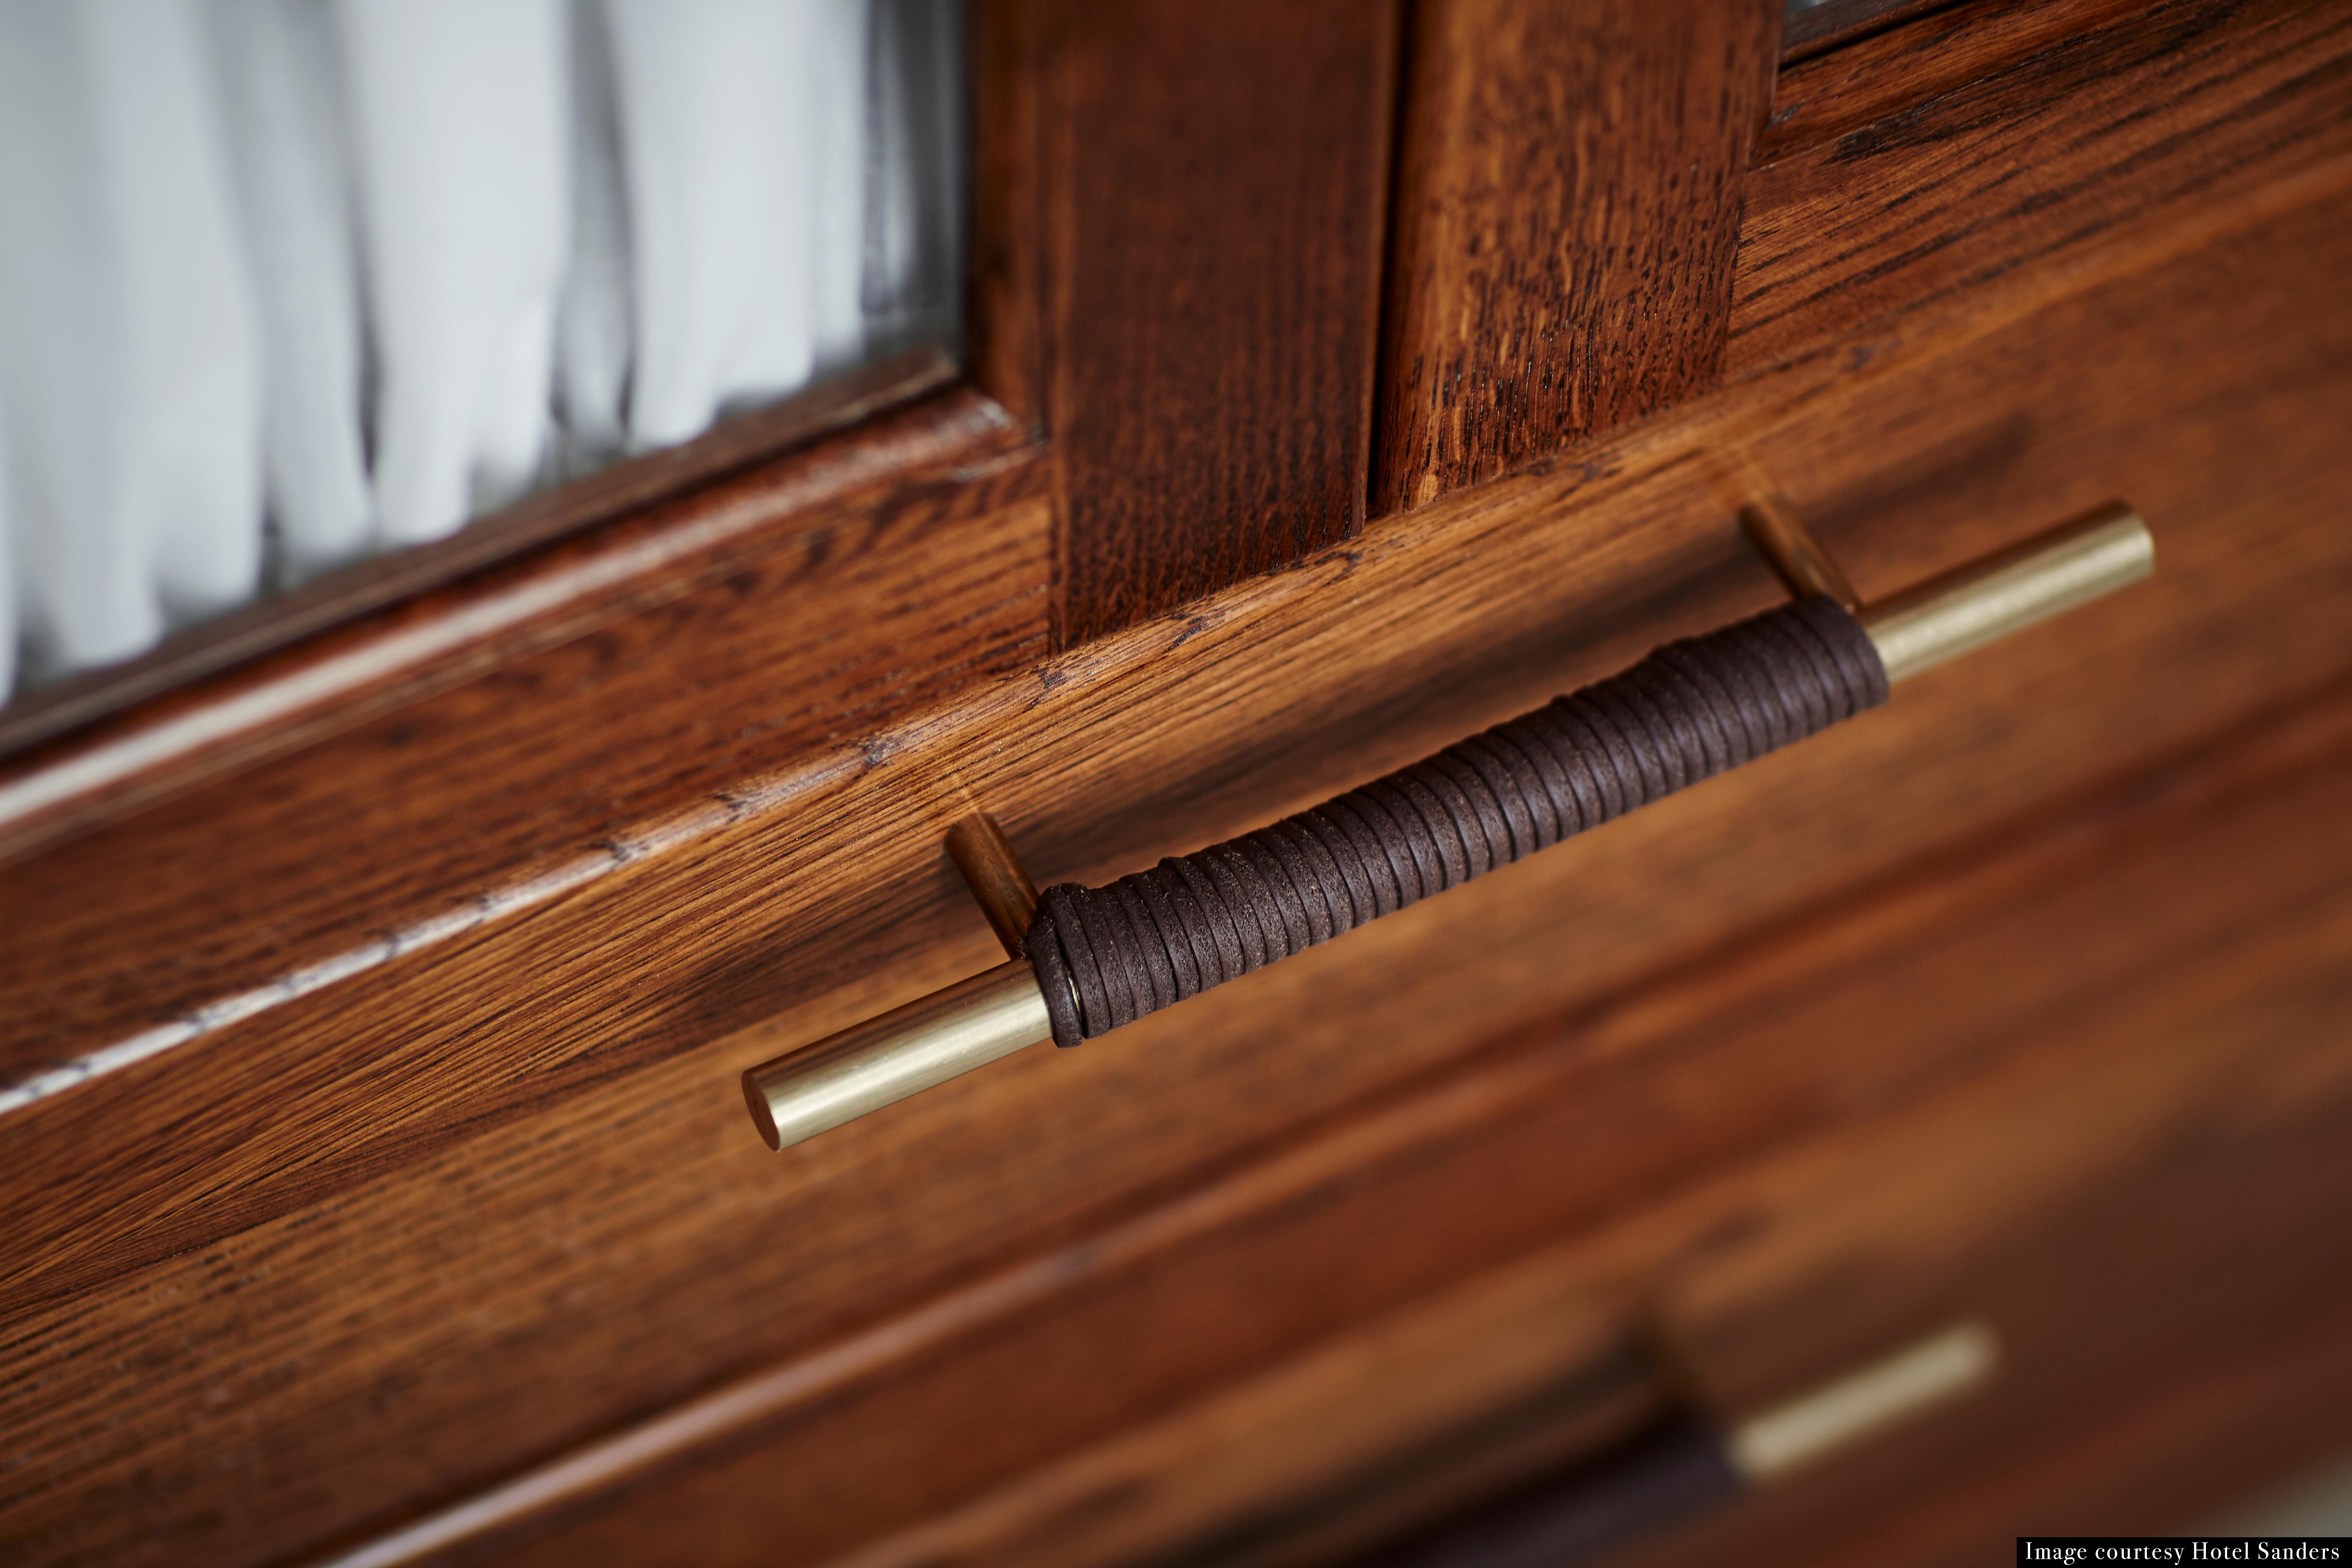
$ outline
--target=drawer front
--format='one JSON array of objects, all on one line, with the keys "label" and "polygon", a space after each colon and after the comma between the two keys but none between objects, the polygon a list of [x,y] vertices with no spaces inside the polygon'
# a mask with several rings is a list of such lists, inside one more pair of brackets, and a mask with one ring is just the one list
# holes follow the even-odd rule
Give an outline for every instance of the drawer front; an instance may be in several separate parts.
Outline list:
[{"label": "drawer front", "polygon": [[[845,1342],[861,1364],[768,1406],[730,1443],[646,1466],[624,1499],[583,1499],[514,1557],[530,1563],[650,1560],[688,1542],[697,1560],[1015,1564],[1313,1562],[1601,1449],[1657,1414],[1667,1394],[1643,1344],[1663,1338],[1712,1405],[1734,1412],[1763,1407],[1955,1316],[1991,1324],[2004,1359],[1990,1388],[1657,1547],[1673,1562],[1803,1554],[1850,1539],[1863,1561],[1981,1561],[2058,1511],[2120,1531],[2172,1529],[2338,1436],[2337,1402],[2352,1384],[2340,1218],[2351,1198],[2352,1068],[2342,1038],[2352,959],[2352,838],[2333,825],[2352,778],[2352,685],[2338,684],[2306,713],[2241,730],[1914,869],[1787,934],[1764,934],[1506,1039],[1426,1093],[1400,1095],[1058,1253],[1051,1288],[1034,1264],[962,1292],[953,1326],[899,1317]],[[1118,1401],[1128,1424],[965,1490],[1066,1416],[1073,1386]],[[2203,1434],[2215,1408],[2261,1414],[2262,1436],[2222,1456]]]}]

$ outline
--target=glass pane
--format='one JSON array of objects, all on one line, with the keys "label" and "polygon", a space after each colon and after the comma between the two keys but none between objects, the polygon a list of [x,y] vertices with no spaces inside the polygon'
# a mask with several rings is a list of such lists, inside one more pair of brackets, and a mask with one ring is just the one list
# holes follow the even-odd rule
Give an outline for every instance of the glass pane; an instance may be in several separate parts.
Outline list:
[{"label": "glass pane", "polygon": [[961,13],[955,0],[490,0],[425,5],[405,0],[79,1],[0,5],[0,692],[136,656],[169,631],[390,548],[441,538],[525,494],[705,428],[916,344],[955,342],[961,291]]}]

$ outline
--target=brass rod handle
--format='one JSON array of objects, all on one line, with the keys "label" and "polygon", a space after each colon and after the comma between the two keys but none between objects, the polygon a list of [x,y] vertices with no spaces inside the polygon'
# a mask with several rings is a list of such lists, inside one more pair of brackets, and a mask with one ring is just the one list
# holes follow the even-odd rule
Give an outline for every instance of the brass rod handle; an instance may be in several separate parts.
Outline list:
[{"label": "brass rod handle", "polygon": [[[1131,946],[1097,957],[1087,950],[1082,917],[1058,912],[1088,891],[1055,888],[1032,935],[1058,919],[1054,946],[1033,943],[1033,953],[746,1071],[742,1084],[755,1122],[770,1147],[782,1148],[1001,1057],[1057,1037],[1071,1044],[1136,1014],[1196,990],[1267,960],[1267,952],[1234,952],[1232,942],[1260,942],[1223,904],[1211,880],[1226,871],[1189,864],[1234,847],[1164,864],[1195,879],[1192,892],[1182,889],[1173,870],[1145,889],[1150,897],[1188,906],[1143,908],[1141,896],[1124,893],[1125,909],[1097,916],[1162,936],[1188,929],[1202,969],[1216,964],[1214,943],[1226,943],[1225,962],[1217,976],[1193,975],[1190,990],[1165,965],[1192,963],[1180,939],[1150,952],[1151,972]],[[1848,616],[1823,600],[1801,601],[1808,636],[1830,643],[1858,633],[1889,684],[2144,577],[2154,569],[2153,541],[2135,511],[2119,503]],[[961,838],[955,851],[1002,927],[1011,919],[998,906],[1018,908],[1026,876],[985,865],[992,853],[1010,858],[1000,834]],[[1392,837],[1382,847],[1395,866],[1395,881],[1377,913],[1487,868],[1483,863],[1447,877],[1423,868],[1409,896],[1396,893],[1416,873]],[[1654,654],[1637,671],[1679,649],[1685,660],[1746,628],[1792,612],[1777,613]],[[1320,848],[1304,839],[1278,852],[1324,861],[1347,849],[1325,821],[1328,842]],[[1753,712],[1752,700],[1734,693],[1709,721],[1727,728],[1735,710]],[[1357,872],[1374,857],[1369,849],[1349,872],[1351,897],[1377,895],[1354,887]],[[1727,689],[1747,677],[1718,680],[1702,668],[1696,678]],[[1850,658],[1841,650],[1832,663],[1853,679]],[[1812,730],[1844,714],[1816,715]],[[1795,525],[1784,517],[1776,526],[1782,537]],[[1282,919],[1299,920],[1298,909],[1284,906]],[[1471,843],[1471,829],[1456,826],[1462,843]],[[1579,830],[1566,826],[1538,843]],[[1341,898],[1334,877],[1327,899]],[[1602,693],[1625,678],[1587,690]],[[1810,678],[1835,684],[1833,673]]]},{"label": "brass rod handle", "polygon": [[1033,966],[1017,958],[748,1071],[742,1079],[746,1100],[756,1125],[770,1147],[781,1149],[1052,1037],[1050,1021]]},{"label": "brass rod handle", "polygon": [[1999,1342],[1986,1323],[1963,1321],[1758,1414],[1727,1424],[1685,1408],[1612,1450],[1465,1516],[1437,1525],[1364,1558],[1360,1568],[1435,1568],[1441,1564],[1541,1563],[1551,1568],[1589,1562],[1640,1538],[1690,1521],[1753,1489],[1851,1447],[1862,1439],[1974,1390],[1993,1374],[1999,1360]]},{"label": "brass rod handle", "polygon": [[2147,576],[2154,570],[2154,542],[2144,521],[2128,507],[2119,503],[1930,581],[1863,611],[1860,617],[1893,684]]}]

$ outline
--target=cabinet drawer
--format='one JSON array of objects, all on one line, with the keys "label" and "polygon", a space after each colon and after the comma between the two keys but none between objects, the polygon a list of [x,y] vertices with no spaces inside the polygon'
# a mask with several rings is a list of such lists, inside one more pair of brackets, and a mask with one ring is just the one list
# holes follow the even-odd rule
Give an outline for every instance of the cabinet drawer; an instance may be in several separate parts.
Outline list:
[{"label": "cabinet drawer", "polygon": [[[813,1563],[1309,1562],[1601,1447],[1657,1412],[1666,1394],[1641,1343],[1661,1336],[1719,1408],[1759,1407],[1956,1314],[1993,1324],[2005,1352],[1991,1387],[1657,1548],[1676,1562],[1854,1546],[1888,1562],[1979,1561],[2053,1506],[2116,1531],[2172,1529],[2336,1434],[2331,1405],[2352,1382],[2340,1291],[2352,1268],[2336,1232],[2352,1182],[2338,1155],[2352,1113],[2339,1017],[2352,970],[2352,841],[2329,825],[2352,775],[2352,688],[2341,684],[2305,712],[2231,733],[1864,892],[1791,933],[1763,935],[1501,1040],[1440,1082],[1398,1093],[1061,1251],[961,1293],[951,1327],[927,1308],[846,1342],[856,1363],[744,1423],[739,1447],[677,1458],[621,1498],[587,1499],[520,1561],[635,1560],[685,1540],[710,1562],[771,1561],[783,1541]],[[2166,1412],[2220,1396],[2208,1376],[2269,1418],[2262,1439],[2225,1458]],[[1066,1454],[1035,1439],[1067,1414],[1073,1386],[1124,1405],[1128,1422]],[[1941,1488],[1964,1489],[1973,1506],[1937,1518]]]},{"label": "cabinet drawer", "polygon": [[[1054,482],[1036,437],[966,388],[679,502],[644,525],[704,528],[657,585],[635,577],[318,717],[137,786],[7,865],[9,1065],[42,1090],[7,1108],[0,1310],[12,1348],[0,1539],[38,1562],[658,1558],[796,1563],[1309,1561],[1599,1448],[1660,1407],[1631,1345],[1663,1331],[1727,1405],[1759,1403],[1955,1310],[1996,1320],[2013,1355],[2000,1388],[1877,1454],[1655,1548],[1721,1554],[1909,1521],[1924,1563],[2042,1504],[2004,1431],[2065,1420],[2176,1353],[2279,1417],[2275,1458],[2316,1439],[2315,1391],[2352,1388],[2336,1326],[2311,1317],[2309,1386],[2210,1350],[2342,1285],[2344,1070],[2352,763],[2352,319],[2340,6],[2155,6],[2168,53],[2098,6],[2025,8],[2010,34],[1957,10],[1968,65],[1882,105],[1846,50],[1806,63],[1752,183],[1722,386],[1574,451],[1370,522],[1340,545],[1058,654],[1046,651]],[[940,841],[975,806],[998,816],[1040,880],[1101,881],[1306,806],[1781,595],[1732,521],[1759,486],[1786,493],[1871,598],[2124,495],[2154,527],[2162,567],[2150,583],[1909,683],[1884,710],[1073,1052],[1031,1051],[775,1155],[744,1121],[739,1071],[996,961]],[[2167,1522],[2147,1487],[2210,1456],[2191,1436],[2046,1443],[2124,1522]],[[1970,159],[2111,121],[2073,196],[1969,185]],[[2041,70],[2090,83],[2033,123],[1959,88]],[[1877,1479],[1942,1468],[1999,1502],[1962,1522]],[[1958,181],[1944,226],[1907,250],[1888,193]],[[2118,93],[2189,70],[2170,139],[2124,116]]]}]

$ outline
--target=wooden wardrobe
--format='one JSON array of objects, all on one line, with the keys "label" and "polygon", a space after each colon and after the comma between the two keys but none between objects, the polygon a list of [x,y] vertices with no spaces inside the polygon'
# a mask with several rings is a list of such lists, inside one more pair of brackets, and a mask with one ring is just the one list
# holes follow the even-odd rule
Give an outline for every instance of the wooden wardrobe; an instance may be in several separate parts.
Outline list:
[{"label": "wooden wardrobe", "polygon": [[[1790,28],[1764,0],[983,0],[971,16],[970,295],[964,343],[899,359],[189,637],[76,693],[0,716],[0,1561],[30,1563],[1261,1564],[1343,1562],[1592,1460],[1678,1408],[1733,1420],[1956,1319],[1991,1326],[2000,1363],[1981,1386],[1755,1495],[1643,1540],[1627,1562],[1981,1563],[2022,1533],[2172,1531],[2352,1443],[2352,5],[2344,0],[1991,0],[1830,6]],[[744,1116],[742,1069],[1003,960],[943,845],[957,821],[992,815],[1038,882],[1102,882],[1303,808],[1785,595],[1738,518],[1776,496],[1873,600],[2120,497],[2156,537],[2152,579],[1907,682],[1882,710],[1075,1050],[1033,1049],[777,1153]]]}]

